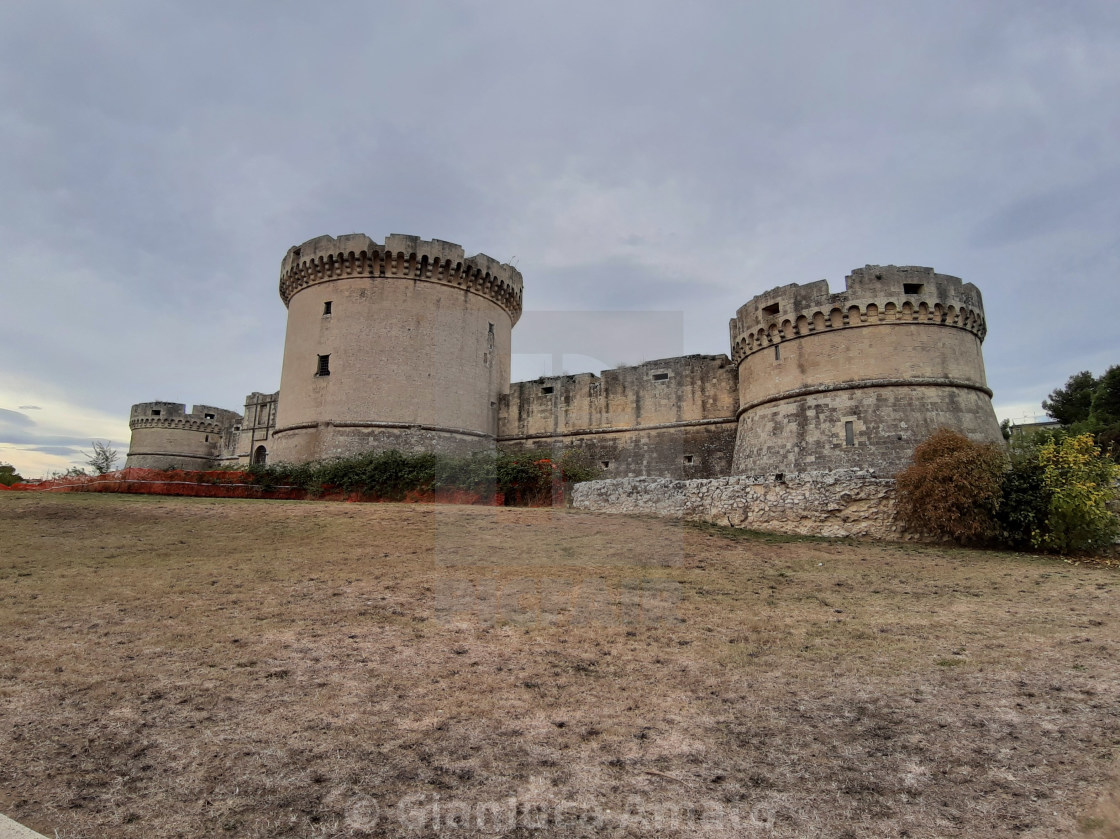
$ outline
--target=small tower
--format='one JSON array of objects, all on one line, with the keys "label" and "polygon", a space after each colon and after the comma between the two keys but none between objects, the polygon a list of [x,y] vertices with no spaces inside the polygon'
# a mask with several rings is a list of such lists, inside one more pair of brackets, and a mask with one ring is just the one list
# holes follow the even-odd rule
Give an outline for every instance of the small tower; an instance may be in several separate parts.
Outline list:
[{"label": "small tower", "polygon": [[522,310],[522,277],[516,269],[482,254],[466,258],[463,248],[453,243],[394,234],[380,244],[364,234],[321,236],[289,249],[281,267],[280,295],[289,311],[275,428],[268,453],[269,461],[303,462],[376,450],[463,452],[492,447],[497,434],[498,401],[509,390],[512,329]]},{"label": "small tower", "polygon": [[131,441],[125,468],[200,470],[215,468],[223,462],[231,462],[242,417],[236,412],[198,404],[189,413],[184,403],[162,402],[133,404],[130,414]]},{"label": "small tower", "polygon": [[851,271],[845,290],[830,295],[827,281],[781,286],[756,297],[739,309],[730,323],[733,358],[739,369],[739,419],[732,470],[735,474],[770,474],[860,468],[892,475],[907,465],[917,444],[939,427],[949,427],[979,442],[1003,442],[986,381],[981,346],[986,330],[981,294],[974,285],[924,266],[869,266]]}]

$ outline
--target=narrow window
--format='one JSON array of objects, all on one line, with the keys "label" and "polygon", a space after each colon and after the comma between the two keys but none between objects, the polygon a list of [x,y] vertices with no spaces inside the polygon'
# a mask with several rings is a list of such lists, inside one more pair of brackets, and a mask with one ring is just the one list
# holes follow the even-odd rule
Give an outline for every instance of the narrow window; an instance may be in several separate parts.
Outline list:
[{"label": "narrow window", "polygon": [[903,290],[905,295],[917,295],[922,293],[924,284],[910,283],[903,283]]},{"label": "narrow window", "polygon": [[776,473],[774,477],[776,482],[784,482],[784,473]]},{"label": "narrow window", "polygon": [[773,303],[762,308],[762,314],[770,316],[777,315],[780,311],[780,307],[778,303]]},{"label": "narrow window", "polygon": [[774,356],[775,360],[781,360],[780,345],[775,343],[774,350],[775,351]]},{"label": "narrow window", "polygon": [[161,414],[161,409],[152,409],[151,412],[151,416],[156,417],[160,416]]},{"label": "narrow window", "polygon": [[488,334],[493,335],[494,333],[494,324],[489,322],[488,327]]},{"label": "narrow window", "polygon": [[553,386],[544,386],[541,390],[542,394],[551,394],[555,391]]},{"label": "narrow window", "polygon": [[684,462],[687,466],[687,464],[692,464],[694,459],[694,456],[690,455],[685,455],[684,458]]},{"label": "narrow window", "polygon": [[854,425],[853,421],[846,421],[844,426],[845,432],[845,445],[850,447],[855,445],[854,436]]},{"label": "narrow window", "polygon": [[209,442],[210,440],[210,438],[208,434],[206,435],[205,436],[205,442]]},{"label": "narrow window", "polygon": [[610,461],[606,460],[602,460],[604,461],[601,461],[601,465],[605,470],[605,468],[609,468],[610,464]]},{"label": "narrow window", "polygon": [[330,376],[329,362],[330,354],[325,355],[318,355],[317,376]]},{"label": "narrow window", "polygon": [[666,381],[669,377],[669,373],[656,373],[651,377],[655,381]]},{"label": "narrow window", "polygon": [[325,301],[324,304],[323,315],[328,316],[332,314],[332,301]]},{"label": "narrow window", "polygon": [[488,353],[484,353],[483,356],[483,363],[488,365],[489,359]]},{"label": "narrow window", "polygon": [[204,413],[204,418],[208,420],[212,420],[216,418],[214,413]]}]

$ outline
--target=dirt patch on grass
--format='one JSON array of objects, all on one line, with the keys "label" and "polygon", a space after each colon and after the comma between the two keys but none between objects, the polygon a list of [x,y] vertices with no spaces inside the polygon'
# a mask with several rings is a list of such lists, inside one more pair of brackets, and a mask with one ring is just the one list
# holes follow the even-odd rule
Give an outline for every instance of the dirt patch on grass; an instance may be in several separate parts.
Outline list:
[{"label": "dirt patch on grass", "polygon": [[1108,835],[1120,719],[1117,570],[1018,555],[763,537],[659,520],[549,510],[5,493],[0,499],[0,811],[60,839],[88,837],[511,835],[865,837]]}]

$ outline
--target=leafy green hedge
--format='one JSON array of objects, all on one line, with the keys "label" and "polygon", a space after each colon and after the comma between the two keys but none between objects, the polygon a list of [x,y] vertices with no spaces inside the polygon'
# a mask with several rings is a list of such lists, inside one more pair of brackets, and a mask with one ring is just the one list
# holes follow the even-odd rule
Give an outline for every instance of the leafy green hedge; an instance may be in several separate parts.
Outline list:
[{"label": "leafy green hedge", "polygon": [[551,452],[481,453],[459,457],[426,453],[409,453],[391,450],[299,464],[281,463],[246,467],[255,484],[266,487],[284,485],[301,487],[314,495],[339,491],[392,502],[456,491],[483,500],[497,499],[498,503],[523,506],[550,504],[556,493],[572,483],[594,479],[600,475],[578,452],[567,452],[556,462],[551,457]]}]

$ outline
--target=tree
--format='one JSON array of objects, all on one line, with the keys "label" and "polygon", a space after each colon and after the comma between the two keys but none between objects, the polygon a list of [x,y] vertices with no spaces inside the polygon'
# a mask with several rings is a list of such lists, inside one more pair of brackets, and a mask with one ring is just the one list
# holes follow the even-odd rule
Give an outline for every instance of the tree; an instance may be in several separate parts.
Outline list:
[{"label": "tree", "polygon": [[112,471],[119,454],[116,450],[111,448],[109,441],[101,441],[93,440],[92,444],[93,452],[81,452],[86,458],[87,464],[94,470],[95,475],[102,475]]},{"label": "tree", "polygon": [[1065,386],[1055,389],[1041,405],[1047,414],[1066,427],[1089,419],[1093,398],[1098,382],[1089,371],[1082,371],[1070,377]]},{"label": "tree", "polygon": [[14,484],[23,482],[24,478],[16,472],[15,467],[6,463],[0,463],[0,484],[7,486],[11,486]]},{"label": "tree", "polygon": [[1104,426],[1108,426],[1120,423],[1120,365],[1113,365],[1100,378],[1092,395],[1090,418]]},{"label": "tree", "polygon": [[910,530],[952,540],[962,544],[984,544],[996,538],[1000,530],[996,517],[1002,495],[1002,483],[1006,465],[1006,455],[999,445],[977,443],[954,431],[943,428],[936,431],[915,449],[913,463],[896,476],[899,520]]}]

